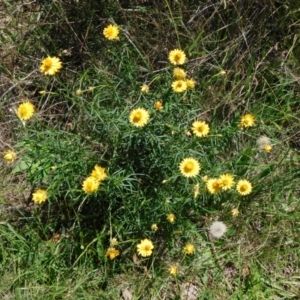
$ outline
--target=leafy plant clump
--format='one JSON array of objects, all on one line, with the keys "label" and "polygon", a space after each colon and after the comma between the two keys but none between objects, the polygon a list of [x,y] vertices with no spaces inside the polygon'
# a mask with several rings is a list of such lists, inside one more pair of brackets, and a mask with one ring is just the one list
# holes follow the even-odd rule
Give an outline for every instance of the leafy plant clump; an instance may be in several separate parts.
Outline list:
[{"label": "leafy plant clump", "polygon": [[[112,1],[112,7],[87,1],[87,11],[81,11],[81,3],[46,3],[40,7],[51,8],[51,19],[64,20],[72,33],[69,42],[78,39],[79,44],[66,47],[53,36],[53,28],[59,26],[60,22],[52,22],[45,30],[50,39],[43,38],[38,42],[45,47],[44,54],[34,66],[24,63],[22,67],[31,71],[27,78],[36,80],[34,92],[24,91],[10,112],[13,122],[14,145],[4,149],[3,158],[12,177],[25,173],[30,192],[16,218],[19,223],[16,230],[9,224],[9,231],[15,240],[4,234],[4,243],[14,249],[23,244],[23,250],[18,250],[21,265],[27,268],[34,252],[40,259],[36,268],[47,269],[39,284],[55,281],[61,270],[76,272],[83,265],[101,272],[101,290],[105,290],[115,276],[144,270],[149,278],[162,278],[164,273],[175,280],[179,295],[185,291],[179,281],[197,277],[197,288],[207,292],[208,297],[216,282],[222,282],[222,288],[238,298],[244,295],[256,295],[259,291],[263,298],[274,295],[268,287],[274,283],[262,284],[259,290],[254,282],[263,276],[255,257],[251,265],[245,264],[250,253],[265,255],[260,248],[267,247],[271,250],[277,238],[273,228],[281,228],[285,215],[294,212],[297,189],[292,183],[299,174],[291,168],[298,163],[298,157],[288,143],[289,130],[297,131],[297,125],[286,128],[298,118],[293,113],[299,94],[297,86],[278,67],[280,57],[266,37],[273,30],[268,27],[274,20],[280,24],[279,11],[284,9],[273,4],[265,12],[256,1],[252,6],[245,4],[220,3],[202,6],[204,21],[199,21],[195,3],[191,2],[191,7],[166,1],[160,6],[162,15],[168,16],[168,24],[158,15],[157,6],[137,6],[132,2],[118,4]],[[33,43],[42,27],[40,23],[30,31],[31,38],[19,44],[20,53],[29,59],[34,49]],[[173,36],[167,40],[166,47],[159,43],[156,30],[149,30],[158,24],[168,29]],[[144,42],[138,39],[136,22],[134,16],[142,19],[141,26],[148,31]],[[255,29],[248,27],[257,19],[254,12],[261,12],[266,24],[259,23]],[[101,11],[108,16],[114,16],[97,25]],[[292,234],[280,243],[297,243]],[[90,12],[90,21],[75,17]],[[28,241],[19,233],[18,229],[27,231]],[[283,27],[277,27],[273,35],[280,35]],[[245,252],[233,248],[240,243]],[[62,38],[66,39],[66,28],[62,28]],[[280,200],[288,194],[289,198],[285,204]],[[149,41],[156,41],[155,47],[150,48]],[[242,9],[247,13],[248,19],[241,14]],[[239,24],[247,27],[240,32]],[[203,278],[194,274],[202,271]],[[84,34],[77,29],[85,27]],[[215,19],[213,13],[223,17]],[[145,14],[153,17],[151,22]],[[226,274],[220,277],[219,270]],[[282,286],[281,295],[286,292]],[[285,65],[288,70],[287,55]],[[4,97],[13,95],[8,92]]]}]

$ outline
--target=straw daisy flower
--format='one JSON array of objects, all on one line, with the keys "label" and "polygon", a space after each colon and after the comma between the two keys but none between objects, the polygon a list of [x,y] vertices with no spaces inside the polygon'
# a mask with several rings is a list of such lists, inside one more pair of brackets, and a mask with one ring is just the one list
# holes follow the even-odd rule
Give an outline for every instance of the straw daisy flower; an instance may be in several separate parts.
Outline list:
[{"label": "straw daisy flower", "polygon": [[95,165],[93,170],[90,176],[94,178],[98,181],[103,181],[107,176],[106,171],[105,173],[105,168],[102,167],[98,165]]},{"label": "straw daisy flower", "polygon": [[82,186],[82,190],[87,194],[91,194],[97,191],[99,187],[100,182],[93,177],[92,176],[88,176],[83,182]]},{"label": "straw daisy flower", "polygon": [[167,219],[170,223],[174,223],[176,218],[177,217],[173,214],[169,214],[167,215]]},{"label": "straw daisy flower", "polygon": [[149,88],[150,90],[149,85],[145,84],[144,84],[140,87],[141,93],[149,93]]},{"label": "straw daisy flower", "polygon": [[46,201],[48,197],[47,193],[46,191],[42,189],[39,189],[35,191],[32,195],[32,199],[35,203],[40,204]]},{"label": "straw daisy flower", "polygon": [[131,124],[137,127],[144,127],[149,121],[150,116],[148,112],[148,111],[143,108],[136,108],[138,109],[134,109],[130,114],[129,119]]},{"label": "straw daisy flower", "polygon": [[181,68],[177,67],[175,69],[174,67],[173,73],[173,77],[177,79],[185,79],[187,75],[186,71]]},{"label": "straw daisy flower", "polygon": [[194,79],[188,79],[186,80],[187,88],[191,88],[191,89],[195,88],[196,82]]},{"label": "straw daisy flower", "polygon": [[200,192],[200,189],[199,184],[197,184],[193,186],[194,198],[195,200],[197,198]]},{"label": "straw daisy flower", "polygon": [[222,184],[220,180],[221,179],[215,178],[210,178],[212,179],[208,179],[206,183],[206,186],[209,192],[209,193],[214,194],[218,194],[222,189]]},{"label": "straw daisy flower", "polygon": [[220,175],[219,179],[223,190],[228,190],[232,188],[234,184],[234,179],[233,175],[227,173],[225,174]]},{"label": "straw daisy flower", "polygon": [[106,256],[110,256],[109,257],[112,261],[115,257],[119,256],[120,252],[121,251],[114,249],[116,248],[108,248],[108,250],[106,252]]},{"label": "straw daisy flower", "polygon": [[170,275],[176,276],[178,273],[178,267],[174,265],[172,265],[169,267],[169,271]]},{"label": "straw daisy flower", "polygon": [[219,221],[214,221],[209,228],[209,231],[212,236],[216,238],[220,238],[224,235],[227,230],[227,227],[223,222]]},{"label": "straw daisy flower", "polygon": [[154,104],[154,108],[158,111],[162,109],[163,109],[163,105],[161,101],[156,101]]},{"label": "straw daisy flower", "polygon": [[255,120],[254,116],[251,114],[247,114],[243,116],[242,115],[239,126],[242,128],[246,128],[254,126]]},{"label": "straw daisy flower", "polygon": [[46,75],[54,75],[58,72],[59,72],[62,67],[62,63],[59,58],[55,57],[51,57],[49,56],[43,60],[41,65],[40,67],[40,71]]},{"label": "straw daisy flower", "polygon": [[182,160],[179,166],[180,171],[183,176],[189,178],[197,176],[201,170],[199,162],[196,159],[192,158],[186,158]]},{"label": "straw daisy flower", "polygon": [[103,33],[104,37],[109,40],[118,40],[119,38],[119,33],[120,31],[118,26],[113,24],[112,24],[108,25],[108,26],[104,28]]},{"label": "straw daisy flower", "polygon": [[34,115],[35,109],[34,105],[30,102],[25,102],[21,104],[20,104],[17,110],[17,114],[20,119],[25,121],[30,119]]},{"label": "straw daisy flower", "polygon": [[194,254],[195,250],[195,246],[193,244],[189,243],[187,243],[184,248],[184,252],[189,255]]},{"label": "straw daisy flower", "polygon": [[244,196],[250,194],[252,190],[252,185],[248,180],[242,179],[244,180],[239,180],[237,184],[236,188],[239,194],[243,195]]},{"label": "straw daisy flower", "polygon": [[180,79],[180,80],[173,81],[173,82],[171,86],[174,92],[179,93],[181,93],[187,90],[187,86],[186,81]]},{"label": "straw daisy flower", "polygon": [[186,61],[186,56],[183,50],[175,49],[169,52],[169,57],[168,57],[170,62],[175,65],[181,65],[185,63]]},{"label": "straw daisy flower", "polygon": [[12,162],[16,159],[17,155],[14,151],[10,150],[8,150],[4,152],[4,154],[3,158],[8,162]]},{"label": "straw daisy flower", "polygon": [[141,240],[140,244],[137,245],[137,249],[138,253],[139,254],[144,257],[150,256],[154,247],[153,243],[148,239],[143,239],[145,240]]},{"label": "straw daisy flower", "polygon": [[152,232],[153,231],[157,231],[158,229],[158,228],[157,224],[152,224],[151,227]]},{"label": "straw daisy flower", "polygon": [[204,121],[194,121],[192,125],[192,130],[194,134],[198,137],[203,137],[207,136],[210,130],[209,125]]},{"label": "straw daisy flower", "polygon": [[233,208],[231,211],[231,215],[234,217],[238,216],[239,214],[239,210],[237,208]]}]

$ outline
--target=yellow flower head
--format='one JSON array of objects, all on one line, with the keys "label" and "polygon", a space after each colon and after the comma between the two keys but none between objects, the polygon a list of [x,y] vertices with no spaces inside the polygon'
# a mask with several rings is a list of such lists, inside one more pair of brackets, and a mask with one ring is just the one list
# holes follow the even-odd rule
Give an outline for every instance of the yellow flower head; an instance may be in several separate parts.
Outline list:
[{"label": "yellow flower head", "polygon": [[173,214],[169,214],[167,215],[167,219],[170,223],[174,223],[176,218],[177,217]]},{"label": "yellow flower head", "polygon": [[207,136],[210,130],[209,125],[204,121],[194,121],[192,125],[192,130],[194,134],[198,137],[203,137]]},{"label": "yellow flower head", "polygon": [[221,179],[214,178],[210,178],[212,179],[208,179],[206,183],[206,186],[209,192],[209,193],[214,194],[218,194],[222,189],[222,184],[220,180]]},{"label": "yellow flower head", "polygon": [[20,104],[17,110],[17,114],[20,119],[25,121],[30,119],[33,115],[35,111],[35,109],[34,105],[30,102],[25,102],[21,104]]},{"label": "yellow flower head", "polygon": [[252,185],[248,180],[242,179],[244,180],[239,180],[237,184],[236,188],[239,194],[243,195],[244,196],[250,194],[252,190]]},{"label": "yellow flower head", "polygon": [[149,93],[149,88],[150,90],[149,85],[145,84],[144,84],[140,87],[141,93]]},{"label": "yellow flower head", "polygon": [[150,256],[154,247],[153,243],[148,239],[143,239],[145,240],[141,240],[140,244],[137,245],[137,248],[138,254],[144,257]]},{"label": "yellow flower head", "polygon": [[105,168],[102,167],[98,165],[95,165],[93,170],[90,176],[94,178],[98,181],[100,182],[104,180],[107,176],[106,171],[105,173]]},{"label": "yellow flower head", "polygon": [[97,191],[99,187],[100,182],[93,177],[91,176],[89,177],[88,177],[83,181],[82,190],[87,194],[91,194]]},{"label": "yellow flower head", "polygon": [[118,241],[117,238],[114,238],[110,239],[110,246],[113,247],[117,245],[118,245]]},{"label": "yellow flower head", "polygon": [[174,92],[179,93],[181,93],[187,90],[187,86],[186,81],[180,79],[180,80],[173,81],[173,82],[171,86]]},{"label": "yellow flower head", "polygon": [[184,252],[189,255],[192,254],[194,254],[195,250],[195,246],[193,244],[189,243],[187,243],[184,248]]},{"label": "yellow flower head", "polygon": [[106,252],[106,256],[110,256],[109,257],[112,261],[115,257],[119,256],[120,252],[121,251],[114,249],[116,248],[108,248],[108,250]]},{"label": "yellow flower head", "polygon": [[191,88],[191,89],[195,88],[196,82],[194,79],[188,79],[186,80],[187,88]]},{"label": "yellow flower head", "polygon": [[159,111],[159,110],[163,109],[163,105],[161,101],[156,101],[154,104],[154,108]]},{"label": "yellow flower head", "polygon": [[4,152],[4,154],[3,158],[8,162],[12,162],[16,159],[17,155],[14,151],[10,150],[8,150]]},{"label": "yellow flower head", "polygon": [[58,72],[59,72],[62,67],[62,63],[59,58],[55,57],[51,57],[49,56],[43,60],[41,65],[40,67],[40,71],[46,75],[54,75]]},{"label": "yellow flower head", "polygon": [[170,275],[176,276],[178,273],[178,267],[174,265],[172,265],[169,267],[169,271]]},{"label": "yellow flower head", "polygon": [[179,167],[181,174],[185,177],[189,178],[197,176],[201,170],[199,162],[196,159],[192,158],[186,158],[182,160]]},{"label": "yellow flower head", "polygon": [[251,114],[247,114],[243,116],[242,117],[240,121],[239,127],[244,128],[246,128],[254,126],[255,120],[254,116]]},{"label": "yellow flower head", "polygon": [[35,191],[32,195],[32,199],[35,203],[40,204],[44,202],[45,202],[48,197],[47,193],[46,191],[42,189],[39,189]]},{"label": "yellow flower head", "polygon": [[158,229],[158,228],[157,224],[152,224],[151,229],[153,231],[157,231]]},{"label": "yellow flower head", "polygon": [[197,184],[193,186],[194,196],[195,200],[199,194],[199,184]]},{"label": "yellow flower head", "polygon": [[83,95],[83,91],[81,89],[77,89],[75,92],[76,95],[78,96],[82,96]]},{"label": "yellow flower head", "polygon": [[118,26],[116,25],[111,24],[106,27],[105,27],[103,31],[103,35],[109,40],[118,40],[119,38],[119,33],[120,31]]},{"label": "yellow flower head", "polygon": [[173,73],[173,77],[177,79],[185,79],[187,75],[186,71],[181,68],[177,67],[175,69],[174,67]]},{"label": "yellow flower head", "polygon": [[272,151],[272,146],[270,145],[265,145],[263,149],[266,153],[270,153],[271,149]]},{"label": "yellow flower head", "polygon": [[183,50],[175,49],[169,52],[169,60],[172,64],[177,65],[181,65],[185,63],[186,61],[186,56]]},{"label": "yellow flower head", "polygon": [[220,175],[219,179],[223,190],[228,190],[232,188],[234,184],[234,179],[233,175],[227,173],[225,174]]},{"label": "yellow flower head", "polygon": [[134,109],[130,114],[129,119],[132,125],[136,126],[137,127],[143,127],[148,123],[150,116],[148,112],[148,111],[143,108],[136,108],[138,109]]},{"label": "yellow flower head", "polygon": [[238,216],[239,214],[239,210],[237,208],[233,208],[231,211],[231,215],[234,217]]}]

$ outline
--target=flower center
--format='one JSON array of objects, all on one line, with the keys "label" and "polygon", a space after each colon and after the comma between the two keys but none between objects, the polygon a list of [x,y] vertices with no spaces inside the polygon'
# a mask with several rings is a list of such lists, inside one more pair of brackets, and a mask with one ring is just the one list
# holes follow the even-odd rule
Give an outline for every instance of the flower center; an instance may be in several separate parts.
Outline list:
[{"label": "flower center", "polygon": [[240,188],[241,192],[243,192],[247,191],[247,186],[246,185],[242,185]]},{"label": "flower center", "polygon": [[194,168],[194,164],[192,162],[188,162],[184,167],[185,172],[191,172]]},{"label": "flower center", "polygon": [[204,127],[205,126],[202,125],[198,126],[197,130],[198,128],[198,132],[200,132],[200,133],[204,131]]},{"label": "flower center", "polygon": [[134,116],[133,121],[134,122],[136,123],[140,121],[142,117],[142,113],[141,112],[137,112]]},{"label": "flower center", "polygon": [[150,251],[151,249],[152,248],[148,245],[145,246],[145,251]]},{"label": "flower center", "polygon": [[177,62],[181,59],[181,55],[180,54],[176,54],[174,60]]},{"label": "flower center", "polygon": [[50,59],[46,59],[44,63],[45,68],[47,68],[48,69],[52,67],[52,61]]}]

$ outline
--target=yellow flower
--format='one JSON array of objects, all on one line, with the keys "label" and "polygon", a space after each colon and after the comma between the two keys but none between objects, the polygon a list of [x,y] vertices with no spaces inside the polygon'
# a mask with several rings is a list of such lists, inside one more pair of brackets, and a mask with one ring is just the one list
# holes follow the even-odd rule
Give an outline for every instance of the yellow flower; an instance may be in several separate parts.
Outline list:
[{"label": "yellow flower", "polygon": [[49,56],[43,60],[41,65],[40,67],[40,71],[46,75],[54,75],[58,72],[59,72],[62,67],[62,64],[59,58],[55,57],[51,57]]},{"label": "yellow flower", "polygon": [[113,247],[117,245],[118,245],[118,241],[117,238],[112,238],[110,241],[110,246]]},{"label": "yellow flower", "polygon": [[187,88],[193,88],[191,89],[195,88],[196,82],[194,79],[188,79],[186,80]]},{"label": "yellow flower", "polygon": [[196,199],[199,194],[199,184],[197,184],[193,186],[194,194],[194,198]]},{"label": "yellow flower", "polygon": [[172,265],[169,267],[169,271],[170,275],[176,276],[178,273],[178,267],[174,265]]},{"label": "yellow flower", "polygon": [[3,158],[8,162],[12,162],[16,159],[17,155],[14,151],[10,150],[8,150],[4,152],[4,154]]},{"label": "yellow flower", "polygon": [[244,128],[250,127],[254,126],[255,120],[254,116],[251,114],[247,114],[243,116],[242,117],[240,121],[239,127]]},{"label": "yellow flower", "polygon": [[77,89],[75,92],[76,95],[78,96],[82,96],[83,95],[83,91],[81,89]]},{"label": "yellow flower", "polygon": [[186,158],[182,160],[179,167],[180,170],[182,175],[188,178],[197,176],[201,170],[199,162],[196,159],[192,158]]},{"label": "yellow flower", "polygon": [[158,228],[157,224],[152,224],[151,229],[151,230],[156,231],[158,230]]},{"label": "yellow flower", "polygon": [[170,223],[174,223],[176,218],[177,217],[173,214],[169,214],[167,215],[167,219]]},{"label": "yellow flower", "polygon": [[17,113],[18,117],[22,120],[29,120],[33,115],[35,111],[35,109],[34,105],[30,102],[25,102],[21,104],[20,104],[18,108]]},{"label": "yellow flower", "polygon": [[201,177],[201,178],[203,182],[207,182],[209,178],[208,177],[206,174],[205,176]]},{"label": "yellow flower", "polygon": [[177,65],[181,65],[185,63],[186,61],[186,56],[183,50],[175,49],[169,52],[169,60],[172,64]]},{"label": "yellow flower", "polygon": [[184,248],[184,252],[189,255],[190,254],[194,254],[195,250],[195,248],[193,244],[189,243],[187,243]]},{"label": "yellow flower", "polygon": [[203,137],[207,136],[210,130],[209,125],[204,121],[194,121],[192,125],[192,130],[194,134],[198,137]]},{"label": "yellow flower", "polygon": [[233,208],[231,211],[231,215],[234,217],[238,216],[239,214],[239,210],[237,208]]},{"label": "yellow flower", "polygon": [[174,92],[179,93],[181,93],[187,90],[187,85],[185,81],[183,80],[176,80],[175,82],[174,80],[171,86]]},{"label": "yellow flower", "polygon": [[177,79],[185,79],[187,75],[187,73],[182,68],[176,67],[178,68],[174,68],[173,73],[173,77]]},{"label": "yellow flower", "polygon": [[35,203],[40,204],[44,202],[45,202],[48,197],[47,193],[46,191],[42,189],[39,189],[35,191],[32,195],[32,199]]},{"label": "yellow flower", "polygon": [[268,153],[272,150],[272,146],[270,145],[265,145],[263,149],[266,153]]},{"label": "yellow flower", "polygon": [[91,176],[89,177],[87,177],[83,182],[82,188],[85,193],[87,194],[91,194],[97,191],[99,187],[100,182],[93,177]]},{"label": "yellow flower", "polygon": [[145,240],[141,240],[141,243],[137,245],[137,249],[138,253],[139,254],[144,257],[150,256],[152,253],[152,249],[153,251],[154,246],[150,240],[148,239],[143,239]]},{"label": "yellow flower", "polygon": [[250,194],[252,190],[252,185],[249,181],[244,179],[245,180],[239,180],[237,184],[236,188],[239,194],[243,195],[244,196]]},{"label": "yellow flower", "polygon": [[234,179],[233,175],[226,173],[228,174],[224,174],[220,175],[219,179],[223,190],[228,190],[232,188],[234,184]]},{"label": "yellow flower", "polygon": [[107,176],[106,171],[105,173],[105,168],[102,167],[98,165],[95,165],[93,170],[90,176],[94,178],[98,181],[100,182],[104,180]]},{"label": "yellow flower", "polygon": [[116,248],[108,248],[108,250],[106,252],[106,256],[110,256],[109,257],[112,261],[115,257],[119,256],[120,252],[121,251],[114,249]]},{"label": "yellow flower", "polygon": [[218,194],[222,189],[222,184],[220,180],[221,179],[214,178],[210,178],[212,179],[208,179],[206,183],[206,186],[208,190],[211,194]]},{"label": "yellow flower", "polygon": [[140,87],[141,93],[149,93],[149,86],[150,85],[144,84]]},{"label": "yellow flower", "polygon": [[148,123],[150,116],[148,112],[148,111],[143,108],[136,108],[138,109],[134,109],[131,113],[129,119],[132,125],[136,126],[137,127],[143,127]]},{"label": "yellow flower", "polygon": [[103,31],[103,35],[109,40],[115,40],[119,39],[119,27],[116,25],[111,24],[106,27],[105,27]]},{"label": "yellow flower", "polygon": [[156,101],[154,104],[154,108],[159,111],[160,110],[163,108],[163,105],[161,101]]}]

